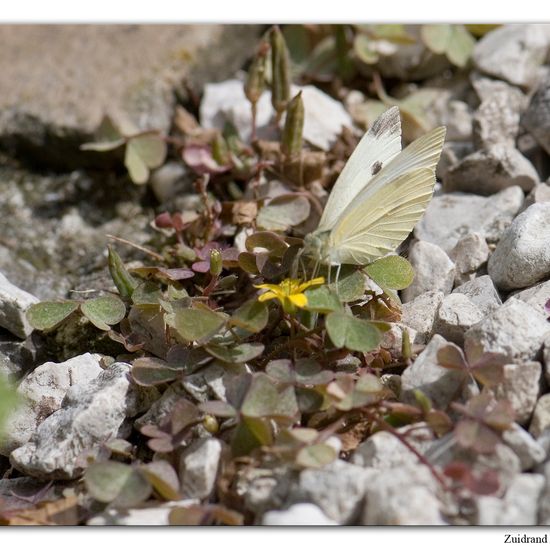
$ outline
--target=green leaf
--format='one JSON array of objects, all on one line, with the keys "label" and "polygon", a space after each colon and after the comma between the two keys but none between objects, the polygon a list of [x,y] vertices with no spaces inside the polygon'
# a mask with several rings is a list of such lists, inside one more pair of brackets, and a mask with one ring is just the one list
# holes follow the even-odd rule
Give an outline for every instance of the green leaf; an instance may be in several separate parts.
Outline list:
[{"label": "green leaf", "polygon": [[261,418],[242,418],[235,430],[231,442],[231,448],[234,456],[240,456],[249,454],[254,449],[264,445],[271,445],[273,441],[273,433],[269,420]]},{"label": "green leaf", "polygon": [[252,299],[245,303],[234,312],[230,320],[231,325],[235,326],[253,333],[261,332],[267,324],[269,316],[269,310],[265,303],[260,302],[256,299]]},{"label": "green leaf", "polygon": [[258,373],[254,377],[245,398],[240,412],[246,417],[267,418],[279,417],[284,418],[294,418],[299,411],[296,399],[294,388],[288,385],[275,382],[270,377],[263,373]]},{"label": "green leaf", "polygon": [[163,298],[163,294],[158,285],[154,283],[149,281],[145,281],[137,286],[131,294],[131,299],[134,304],[159,304],[159,301]]},{"label": "green leaf", "polygon": [[296,464],[305,468],[321,468],[337,459],[338,454],[332,446],[324,443],[319,443],[302,448],[298,453],[296,457]]},{"label": "green leaf", "polygon": [[330,338],[336,347],[344,347],[352,351],[367,352],[376,348],[379,344],[382,336],[379,330],[369,322],[344,313],[332,312],[326,318],[326,328]]},{"label": "green leaf", "polygon": [[304,294],[307,296],[307,304],[305,309],[309,311],[320,313],[329,313],[333,311],[342,311],[342,305],[336,293],[327,286],[325,285],[315,288],[306,290]]},{"label": "green leaf", "polygon": [[141,473],[129,465],[113,461],[105,461],[107,462],[96,463],[89,466],[85,473],[84,480],[86,487],[92,497],[101,502],[110,503],[116,506],[127,508],[135,506],[145,501],[150,496],[152,489],[150,484]]},{"label": "green leaf", "polygon": [[267,231],[259,231],[249,236],[246,240],[245,245],[248,252],[256,252],[256,248],[264,249],[269,253],[270,257],[278,258],[282,258],[288,247],[288,245],[280,236],[275,233]]},{"label": "green leaf", "polygon": [[475,40],[473,37],[463,25],[448,24],[423,25],[421,29],[421,36],[424,43],[432,52],[439,54],[445,54],[451,63],[460,67],[464,67],[467,63],[472,53],[475,46]]},{"label": "green leaf", "polygon": [[366,271],[369,277],[383,289],[387,288],[396,290],[400,290],[409,286],[412,282],[414,278],[414,270],[411,264],[403,257],[396,255],[391,255],[379,259],[370,264],[366,267]]},{"label": "green leaf", "polygon": [[79,303],[75,301],[65,301],[63,302],[42,302],[32,305],[26,312],[27,318],[32,327],[42,331],[51,329],[56,327],[79,308]]},{"label": "green leaf", "polygon": [[205,347],[207,352],[224,362],[232,364],[244,363],[257,357],[263,353],[264,349],[264,345],[260,343],[244,343],[239,345],[231,347],[222,346],[222,345],[211,344]]},{"label": "green leaf", "polygon": [[139,470],[149,482],[157,493],[166,500],[177,500],[181,498],[180,491],[180,484],[176,472],[169,462],[162,460],[157,460],[148,464],[140,466]]},{"label": "green leaf", "polygon": [[358,59],[364,63],[369,65],[374,64],[379,60],[379,56],[378,52],[373,49],[371,40],[365,35],[361,34],[357,34],[354,39],[353,50]]},{"label": "green leaf", "polygon": [[90,320],[95,326],[101,330],[110,330],[110,325],[114,325],[120,322],[124,317],[126,313],[126,308],[124,303],[117,296],[111,295],[106,295],[86,301],[85,303],[81,305],[81,310],[84,316]]},{"label": "green leaf", "polygon": [[365,283],[366,285],[365,275],[360,271],[351,266],[344,266],[341,270],[339,278],[337,282],[332,283],[329,287],[333,292],[335,292],[341,302],[351,302],[359,299],[363,297],[365,293]]},{"label": "green leaf", "polygon": [[201,411],[214,416],[225,418],[231,418],[237,416],[237,410],[233,406],[226,402],[217,400],[209,401],[204,403],[200,403],[198,407]]},{"label": "green leaf", "polygon": [[134,360],[131,373],[134,380],[137,384],[144,386],[153,386],[163,384],[178,379],[182,373],[182,369],[174,368],[161,359],[153,357],[142,357]]},{"label": "green leaf", "polygon": [[137,286],[137,283],[127,270],[119,255],[113,247],[109,245],[108,248],[108,264],[111,277],[116,286],[119,293],[123,299],[127,299],[131,297],[133,292]]},{"label": "green leaf", "polygon": [[220,313],[215,312],[206,307],[199,304],[194,308],[187,308],[176,311],[174,315],[174,326],[178,334],[185,340],[189,342],[197,341],[203,343],[207,341],[220,330],[226,321],[226,316]]},{"label": "green leaf", "polygon": [[271,231],[284,231],[305,221],[308,217],[311,209],[309,200],[303,195],[288,194],[279,196],[273,199],[266,205],[261,208],[256,219],[258,227]]},{"label": "green leaf", "polygon": [[143,184],[147,182],[150,170],[159,167],[164,162],[167,151],[166,143],[158,133],[148,133],[136,136],[129,139],[126,147],[124,163],[133,182],[139,184]]}]

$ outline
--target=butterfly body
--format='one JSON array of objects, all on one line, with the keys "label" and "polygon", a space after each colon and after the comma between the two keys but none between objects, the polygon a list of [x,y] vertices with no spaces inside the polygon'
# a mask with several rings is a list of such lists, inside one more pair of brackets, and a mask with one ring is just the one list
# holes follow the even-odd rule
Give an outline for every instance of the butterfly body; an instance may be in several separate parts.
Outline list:
[{"label": "butterfly body", "polygon": [[436,128],[401,151],[401,128],[398,107],[393,107],[381,115],[362,139],[346,164],[332,190],[317,229],[305,238],[304,253],[327,265],[355,264],[366,265],[383,256],[394,251],[407,237],[423,214],[432,195],[435,182],[435,167],[439,159],[445,135],[445,127]]}]

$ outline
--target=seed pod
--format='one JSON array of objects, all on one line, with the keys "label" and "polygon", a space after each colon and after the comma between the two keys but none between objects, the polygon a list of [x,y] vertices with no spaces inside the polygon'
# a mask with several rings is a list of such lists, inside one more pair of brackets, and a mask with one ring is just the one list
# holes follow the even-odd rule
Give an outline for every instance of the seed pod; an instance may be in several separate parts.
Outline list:
[{"label": "seed pod", "polygon": [[299,155],[302,150],[302,141],[304,122],[304,107],[301,90],[291,101],[288,106],[286,118],[282,136],[281,149],[284,155],[288,157]]},{"label": "seed pod", "polygon": [[274,26],[270,33],[271,52],[272,62],[272,104],[277,114],[278,121],[281,115],[284,111],[290,98],[290,68],[289,55],[283,35],[278,27]]},{"label": "seed pod", "polygon": [[217,276],[221,274],[223,266],[222,265],[223,260],[221,252],[217,249],[213,249],[210,253],[210,275]]},{"label": "seed pod", "polygon": [[224,166],[230,164],[230,152],[226,141],[220,133],[216,133],[215,137],[212,143],[212,155],[217,164]]},{"label": "seed pod", "polygon": [[266,70],[267,54],[269,50],[269,44],[262,40],[255,57],[252,62],[249,69],[246,82],[244,88],[245,94],[248,100],[254,105],[259,99],[265,88],[266,84],[265,74]]},{"label": "seed pod", "polygon": [[108,246],[108,265],[110,274],[119,292],[120,296],[124,299],[129,299],[137,286],[135,279],[129,273],[117,252],[110,246]]}]

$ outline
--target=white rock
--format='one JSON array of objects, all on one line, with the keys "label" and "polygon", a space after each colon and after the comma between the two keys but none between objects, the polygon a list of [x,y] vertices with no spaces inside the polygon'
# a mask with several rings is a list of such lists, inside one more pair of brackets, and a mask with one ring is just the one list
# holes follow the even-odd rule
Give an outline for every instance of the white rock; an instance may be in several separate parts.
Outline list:
[{"label": "white rock", "polygon": [[408,258],[414,269],[415,273],[413,281],[411,285],[402,291],[402,297],[404,302],[410,301],[426,292],[437,290],[443,292],[443,294],[449,294],[453,287],[455,271],[454,264],[443,250],[435,244],[425,241],[417,241],[410,248]]},{"label": "white rock", "polygon": [[135,428],[139,430],[146,424],[160,425],[164,423],[172,413],[175,403],[179,400],[188,396],[179,381],[173,383],[166,389],[158,400],[154,402],[144,415],[137,418],[134,423]]},{"label": "white rock", "polygon": [[464,374],[456,370],[440,367],[437,361],[437,354],[439,349],[447,345],[447,341],[442,337],[436,334],[432,338],[424,350],[416,359],[413,364],[404,370],[401,377],[402,385],[401,399],[408,403],[416,403],[414,390],[420,390],[431,399],[435,408],[445,409],[451,401],[455,400],[461,396],[464,380]]},{"label": "white rock", "polygon": [[538,525],[537,516],[539,498],[545,486],[545,479],[543,475],[537,474],[518,474],[512,481],[503,498],[492,496],[481,496],[477,498],[477,525],[499,525],[503,526],[518,525]]},{"label": "white rock", "polygon": [[471,233],[461,238],[449,253],[449,257],[455,264],[455,285],[460,285],[475,278],[476,271],[487,262],[489,255],[489,248],[484,238],[478,233]]},{"label": "white rock", "polygon": [[476,231],[490,243],[498,241],[502,233],[510,224],[513,218],[522,206],[524,199],[524,194],[520,187],[513,186],[489,197],[484,197],[472,194],[456,193],[446,193],[431,200],[423,218],[415,227],[414,234],[417,239],[434,243],[447,252],[451,251],[461,237]]},{"label": "white rock", "polygon": [[486,148],[498,143],[504,143],[514,148],[519,131],[520,115],[525,103],[525,96],[516,88],[508,86],[505,90],[494,90],[490,96],[482,101],[474,115],[473,122],[473,138],[476,149]]},{"label": "white rock", "polygon": [[465,332],[482,319],[483,315],[481,311],[465,294],[453,293],[444,298],[436,314],[433,327],[433,331],[448,340],[460,345],[463,343]]},{"label": "white rock", "polygon": [[544,344],[543,353],[544,369],[545,378],[547,384],[550,384],[550,335],[545,338]]},{"label": "white rock", "polygon": [[505,94],[510,98],[510,102],[514,104],[519,102],[519,110],[522,111],[527,107],[528,101],[527,97],[518,86],[512,85],[502,80],[491,78],[475,70],[471,71],[469,76],[471,84],[479,98],[480,102],[484,102],[489,100],[496,95],[500,95]]},{"label": "white rock", "polygon": [[513,361],[524,361],[536,359],[542,347],[544,340],[550,329],[550,325],[543,316],[538,313],[534,308],[523,302],[512,298],[475,325],[465,333],[465,345],[473,344],[482,346],[485,351],[505,354]]},{"label": "white rock", "polygon": [[535,407],[529,428],[529,432],[537,439],[550,427],[550,394],[543,394],[538,400]]},{"label": "white rock", "polygon": [[511,295],[514,299],[520,300],[528,304],[538,311],[542,315],[546,317],[549,316],[545,309],[545,305],[550,299],[550,281],[545,281],[529,288],[516,292]]},{"label": "white rock", "polygon": [[419,525],[426,526],[446,524],[441,515],[441,503],[437,496],[437,482],[424,464],[411,467],[402,467],[390,469],[383,472],[374,469],[366,468],[375,472],[367,486],[365,502],[362,518],[361,525]]},{"label": "white rock", "polygon": [[101,446],[108,439],[116,437],[126,418],[134,416],[147,409],[160,396],[156,388],[144,388],[132,384],[128,375],[131,368],[129,364],[117,362],[111,365],[91,381],[71,386],[65,396],[61,408],[46,418],[39,426],[28,443],[13,451],[10,456],[12,464],[20,471],[42,479],[71,479],[80,476],[84,467],[76,461],[82,453],[87,452],[93,455],[98,453]]},{"label": "white rock", "polygon": [[47,362],[39,366],[22,380],[18,387],[17,392],[22,399],[20,406],[9,416],[5,424],[5,431],[4,436],[0,441],[0,455],[8,456],[15,449],[27,443],[39,424],[52,413],[60,408],[67,391],[72,385],[85,383],[97,377],[103,370],[99,363],[100,355],[87,353],[68,360],[62,363]]},{"label": "white rock", "polygon": [[262,525],[267,526],[309,526],[338,525],[338,523],[328,518],[318,506],[310,503],[300,503],[289,507],[288,509],[279,511],[270,511],[264,514],[262,521]]},{"label": "white rock", "polygon": [[550,202],[550,185],[547,183],[540,183],[534,187],[525,199],[524,203],[522,207],[522,211],[526,209],[533,204],[537,203],[546,202]]},{"label": "white rock", "polygon": [[0,327],[4,328],[16,336],[23,339],[27,337],[33,330],[27,319],[25,314],[27,309],[32,305],[39,302],[38,298],[10,283],[4,275],[0,272]]},{"label": "white rock", "polygon": [[538,174],[531,162],[512,145],[505,143],[495,143],[477,151],[465,157],[446,172],[443,184],[444,192],[468,192],[483,195],[490,195],[516,185],[525,191],[529,191],[540,182]]},{"label": "white rock", "polygon": [[[243,141],[249,141],[251,136],[251,109],[250,104],[245,95],[242,82],[238,80],[229,80],[225,82],[206,84],[200,110],[200,119],[203,127],[222,129],[226,121],[231,121],[236,127]],[[292,86],[291,93],[294,97],[301,89],[304,105],[305,117],[303,135],[304,139],[313,145],[327,151],[345,126],[353,128],[352,119],[341,104],[314,86]],[[270,91],[265,91],[257,103],[257,136],[264,139],[274,138],[272,119],[274,115],[274,111],[271,105],[271,95]]]},{"label": "white rock", "polygon": [[213,491],[220,460],[222,449],[222,445],[219,439],[213,438],[207,438],[195,441],[181,454],[179,461],[179,475],[183,492],[187,498],[193,498],[202,499],[208,497]]},{"label": "white rock", "polygon": [[[384,333],[381,341],[380,346],[389,351],[396,356],[400,356],[402,349],[403,335],[406,330],[411,344],[417,341],[417,331],[412,327],[399,323],[392,323],[390,329]],[[409,302],[409,304],[414,303],[414,302]]]},{"label": "white rock", "polygon": [[184,378],[183,386],[187,392],[193,396],[198,402],[204,402],[210,399],[216,399],[225,400],[225,387],[223,383],[223,377],[225,372],[223,367],[217,363],[213,363]]},{"label": "white rock", "polygon": [[[287,465],[271,468],[248,468],[242,471],[238,476],[235,483],[235,491],[236,495],[243,499],[246,509],[259,518],[266,512],[272,510],[279,510],[284,508],[291,504],[287,499],[292,488],[296,486],[298,473]],[[295,502],[301,502],[298,498]]]},{"label": "white rock", "polygon": [[542,369],[541,364],[535,361],[531,361],[517,364],[508,364],[503,367],[503,371],[504,379],[493,389],[497,398],[509,400],[516,414],[515,420],[520,424],[524,425],[528,422],[532,415],[539,396],[541,391],[540,384]]},{"label": "white rock", "polygon": [[[385,431],[381,431],[373,434],[357,447],[351,458],[351,462],[356,465],[364,467],[370,467],[380,470],[384,470],[406,466],[413,466],[419,463],[418,457],[410,450],[394,435]],[[433,433],[427,427],[423,426],[406,436],[407,442],[413,446],[418,452],[423,453],[431,446],[433,439]]]},{"label": "white rock", "polygon": [[360,510],[367,486],[372,479],[373,471],[349,463],[338,459],[321,469],[307,469],[300,472],[298,484],[293,487],[289,498],[291,503],[306,502],[311,502],[317,505],[331,519],[340,524],[346,524],[354,521]]},{"label": "white rock", "polygon": [[435,290],[426,292],[418,296],[412,300],[402,305],[402,322],[407,326],[413,328],[416,333],[414,340],[411,335],[411,342],[418,343],[426,343],[431,336],[434,322],[437,311],[445,295],[440,291]]},{"label": "white rock", "polygon": [[501,306],[502,302],[500,297],[491,279],[488,275],[483,275],[461,285],[454,289],[452,293],[458,293],[466,295],[480,310],[484,317]]},{"label": "white rock", "polygon": [[94,526],[112,526],[116,525],[133,526],[170,526],[169,517],[171,510],[178,507],[187,507],[199,503],[197,500],[188,500],[172,501],[153,507],[133,508],[124,509],[120,510],[116,509],[108,509],[88,520],[87,525]]},{"label": "white rock", "polygon": [[550,225],[548,221],[550,217],[550,203],[535,203],[515,218],[510,226],[504,233],[488,263],[488,272],[497,287],[506,290],[510,290],[530,286],[550,275],[550,248],[548,244],[550,237]]},{"label": "white rock", "polygon": [[534,94],[531,98],[529,105],[522,117],[521,123],[536,140],[545,151],[550,154],[550,139],[549,135],[550,129],[550,110],[549,106],[550,98],[550,78],[547,78],[542,81]]},{"label": "white rock", "polygon": [[485,35],[475,46],[473,57],[474,64],[480,71],[518,86],[527,88],[533,85],[536,81],[539,67],[544,63],[548,49],[549,41],[548,25],[536,24],[515,24],[504,26]]},{"label": "white rock", "polygon": [[[444,143],[440,159],[436,167],[436,173],[437,179],[441,181],[445,178],[447,171],[458,163],[462,159],[473,152],[474,150],[471,142],[452,142],[447,140]],[[437,195],[434,191],[434,196],[438,196]]]},{"label": "white rock", "polygon": [[502,436],[504,443],[510,447],[519,458],[522,471],[530,470],[537,465],[543,463],[546,457],[546,452],[544,447],[536,440],[531,435],[531,434],[518,424],[514,423],[512,428],[503,432]]}]

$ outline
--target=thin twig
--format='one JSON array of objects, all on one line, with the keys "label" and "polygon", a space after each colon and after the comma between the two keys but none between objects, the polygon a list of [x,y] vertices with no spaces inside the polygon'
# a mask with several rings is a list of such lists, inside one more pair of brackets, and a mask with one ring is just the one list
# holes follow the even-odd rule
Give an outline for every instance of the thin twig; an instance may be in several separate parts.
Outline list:
[{"label": "thin twig", "polygon": [[121,243],[126,244],[143,252],[153,257],[159,261],[164,262],[165,258],[161,255],[141,245],[134,243],[123,238],[119,237],[109,234],[107,234],[106,237]]}]

